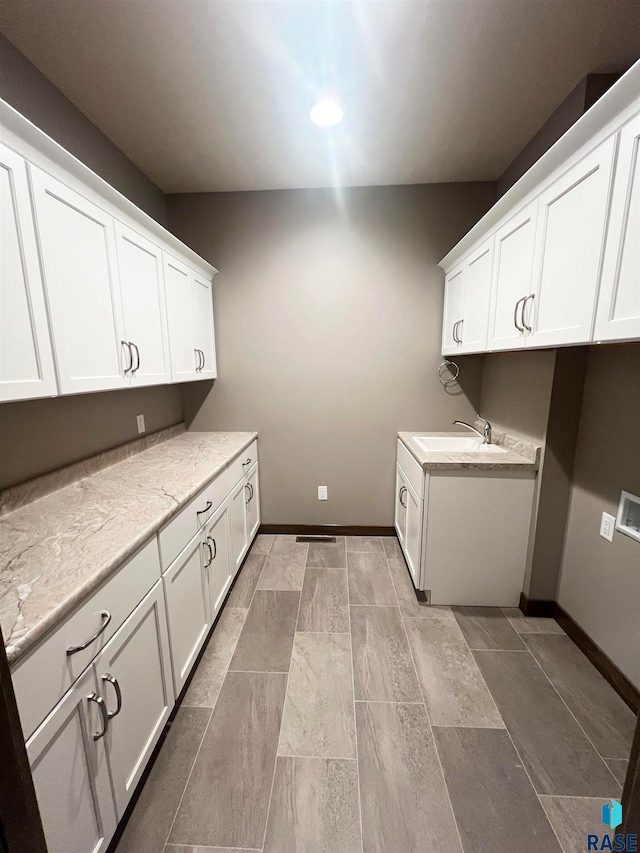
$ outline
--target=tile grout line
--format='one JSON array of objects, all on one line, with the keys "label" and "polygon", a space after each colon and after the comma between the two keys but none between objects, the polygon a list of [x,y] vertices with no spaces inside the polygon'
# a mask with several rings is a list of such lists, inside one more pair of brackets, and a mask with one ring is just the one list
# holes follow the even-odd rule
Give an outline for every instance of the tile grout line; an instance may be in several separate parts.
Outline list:
[{"label": "tile grout line", "polygon": [[567,703],[557,689],[542,666],[533,654],[529,648],[528,650],[533,660],[543,674],[570,714],[602,762],[607,770],[618,786],[621,790],[622,787],[602,756],[590,737],[577,718]]},{"label": "tile grout line", "polygon": [[389,558],[386,551],[383,547],[387,568],[391,578],[392,586],[396,600],[402,626],[414,669],[425,713],[429,730],[440,772],[441,779],[446,793],[456,833],[462,853],[464,853],[464,848],[455,812],[453,808],[450,792],[446,780],[435,737],[433,733],[433,727],[426,704],[423,688],[417,670],[414,657],[405,624],[394,578],[389,565]]},{"label": "tile grout line", "polygon": [[[513,737],[511,733],[503,719],[504,726],[504,730],[505,730],[512,744],[516,754],[531,785],[533,791],[538,800],[540,806],[555,836],[558,843],[560,849],[565,853],[570,853],[570,851],[566,851],[561,842],[559,837],[556,832],[555,828],[548,815],[540,798],[542,796],[546,796],[545,794],[541,795],[534,784],[532,779],[519,751],[517,747]],[[528,646],[525,650],[530,656],[531,658],[541,670],[545,676],[550,681],[542,669],[542,668],[538,663],[532,653]],[[493,695],[490,690],[485,678],[476,661],[476,666],[478,666],[478,669],[488,691],[493,700]],[[615,778],[611,772],[608,767],[607,767],[613,778]],[[555,691],[555,687],[551,684],[551,685]],[[498,708],[498,710],[502,719],[502,716]],[[561,794],[556,796],[562,796]],[[507,618],[505,614],[504,614],[506,619]],[[467,642],[466,639],[465,637],[465,642]],[[485,650],[479,650],[482,651],[487,651]],[[562,700],[562,697],[559,698]],[[495,698],[494,703],[495,705]],[[504,650],[507,651],[509,650]],[[586,737],[586,732],[585,735]]]},{"label": "tile grout line", "polygon": [[[512,745],[520,763],[531,786],[532,790],[553,833],[558,843],[559,849],[565,853],[570,853],[570,851],[566,851],[562,845],[554,827],[545,810],[539,795],[520,753],[499,709],[487,682],[473,654],[472,657],[488,692],[492,699],[500,717],[503,722],[503,729],[506,733]],[[468,641],[461,630],[464,640],[472,653]],[[529,653],[533,658],[529,649],[525,648],[525,652]],[[456,624],[460,627],[456,619]],[[503,612],[505,619],[507,618]]]},{"label": "tile grout line", "polygon": [[364,853],[364,842],[362,812],[362,799],[360,777],[358,739],[358,730],[356,710],[355,689],[355,682],[353,656],[353,639],[351,617],[351,608],[349,584],[348,563],[348,553],[346,549],[346,537],[345,539],[345,564],[347,572],[347,609],[349,629],[350,655],[351,676],[352,684],[353,708],[354,733],[356,761],[357,786],[358,796],[358,809],[361,845],[360,843],[360,850]]},{"label": "tile grout line", "polygon": [[[300,589],[298,607],[296,617],[291,649],[289,666],[281,715],[281,718],[276,747],[269,799],[267,810],[261,850],[264,851],[266,840],[268,827],[277,767],[284,714],[287,698],[291,670],[293,651],[295,643],[295,627],[297,627],[302,597],[302,591]],[[306,543],[305,566],[308,556],[309,544]],[[275,535],[273,541],[275,544]]]},{"label": "tile grout line", "polygon": [[[223,681],[217,696],[216,701],[210,711],[209,718],[206,725],[192,765],[190,770],[184,787],[177,807],[175,811],[165,843],[165,847],[168,845],[170,837],[187,789],[190,780],[198,757],[202,748],[203,743],[209,728],[213,715],[216,706],[229,672],[229,667],[232,657],[227,665],[227,669],[224,676]],[[251,600],[249,607],[253,601],[253,597],[255,594],[255,587]],[[267,557],[271,549],[270,545],[267,553]],[[251,551],[251,547],[247,553],[247,557]],[[226,601],[222,610],[226,609]],[[239,634],[236,643],[237,644],[240,635]],[[243,567],[242,566],[240,570],[241,572]],[[247,615],[248,613],[248,608],[247,609]],[[240,634],[242,632],[241,628]],[[245,620],[246,622],[246,615]],[[244,629],[244,622],[243,627]]]},{"label": "tile grout line", "polygon": [[190,780],[198,757],[200,753],[205,738],[214,712],[214,708],[211,708],[208,720],[206,725],[199,745],[197,750],[195,756],[176,809],[165,842],[165,847],[168,845],[170,837],[186,792]]}]

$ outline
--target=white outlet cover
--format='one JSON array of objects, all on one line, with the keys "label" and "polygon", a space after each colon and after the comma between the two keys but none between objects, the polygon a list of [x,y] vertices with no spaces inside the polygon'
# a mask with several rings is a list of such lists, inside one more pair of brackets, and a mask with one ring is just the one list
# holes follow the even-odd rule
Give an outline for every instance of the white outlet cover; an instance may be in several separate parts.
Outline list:
[{"label": "white outlet cover", "polygon": [[616,523],[616,518],[610,514],[602,512],[602,517],[600,531],[601,536],[610,542],[613,541]]},{"label": "white outlet cover", "polygon": [[137,421],[137,426],[139,435],[140,434],[145,432],[145,425],[144,416],[143,414],[139,414],[136,419]]},{"label": "white outlet cover", "polygon": [[328,490],[327,486],[318,486],[318,500],[327,500],[328,498]]}]

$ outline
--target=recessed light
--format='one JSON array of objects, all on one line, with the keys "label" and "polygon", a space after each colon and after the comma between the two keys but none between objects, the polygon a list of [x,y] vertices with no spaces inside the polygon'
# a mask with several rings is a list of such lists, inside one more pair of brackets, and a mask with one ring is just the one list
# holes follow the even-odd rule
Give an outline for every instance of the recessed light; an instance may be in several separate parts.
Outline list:
[{"label": "recessed light", "polygon": [[337,101],[330,97],[323,97],[313,106],[310,112],[310,117],[313,122],[319,126],[328,127],[338,124],[343,119],[343,109]]}]

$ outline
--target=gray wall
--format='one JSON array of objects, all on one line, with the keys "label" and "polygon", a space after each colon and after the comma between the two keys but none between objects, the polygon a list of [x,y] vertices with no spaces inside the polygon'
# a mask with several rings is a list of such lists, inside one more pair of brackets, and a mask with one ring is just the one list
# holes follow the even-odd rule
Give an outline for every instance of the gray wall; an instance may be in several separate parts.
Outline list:
[{"label": "gray wall", "polygon": [[[396,434],[400,430],[440,430],[450,428],[453,418],[472,419],[479,405],[481,358],[465,358],[462,373],[464,392],[449,394],[439,383],[436,372],[440,360],[443,277],[436,263],[489,207],[496,193],[494,184],[450,184],[442,185],[321,190],[179,195],[167,197],[170,228],[222,271],[213,282],[220,378],[209,392],[197,386],[183,388],[183,409],[192,429],[256,429],[260,434],[263,522],[274,523],[392,525]],[[328,485],[329,501],[317,502],[317,485]]]},{"label": "gray wall", "polygon": [[627,676],[640,689],[640,543],[616,531],[612,544],[598,535],[602,511],[616,516],[621,490],[640,495],[640,344],[613,347],[592,347],[588,349],[587,369],[559,593],[559,603]]},{"label": "gray wall", "polygon": [[[0,410],[0,488],[13,484],[133,439],[138,437],[135,414],[144,413],[148,432],[180,422],[182,418],[180,390],[175,386],[160,386],[155,388],[130,390],[16,403],[3,403]],[[55,87],[18,51],[0,34],[0,96],[162,224],[166,224],[166,210],[163,193],[132,163]]]},{"label": "gray wall", "polygon": [[166,208],[164,193],[136,166],[18,50],[0,33],[0,97],[8,103],[100,176],[160,223],[166,226]]},{"label": "gray wall", "polygon": [[183,418],[179,386],[155,386],[152,387],[2,404],[0,410],[0,489],[96,454],[134,439],[138,437],[136,415],[144,413],[146,432],[150,433],[180,422]]}]

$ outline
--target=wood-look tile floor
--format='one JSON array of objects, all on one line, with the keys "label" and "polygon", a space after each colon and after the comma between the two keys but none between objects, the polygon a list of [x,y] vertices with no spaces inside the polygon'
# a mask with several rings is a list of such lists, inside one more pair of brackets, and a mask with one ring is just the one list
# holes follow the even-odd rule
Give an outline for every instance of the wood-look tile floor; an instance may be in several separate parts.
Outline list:
[{"label": "wood-look tile floor", "polygon": [[567,853],[585,849],[587,832],[597,831],[601,802],[620,795],[635,721],[633,714],[552,619],[527,619],[515,608],[426,607],[417,600],[396,539],[340,536],[335,544],[298,544],[293,536],[260,536],[255,540],[118,845],[117,853],[222,853],[236,851],[287,853]]}]

